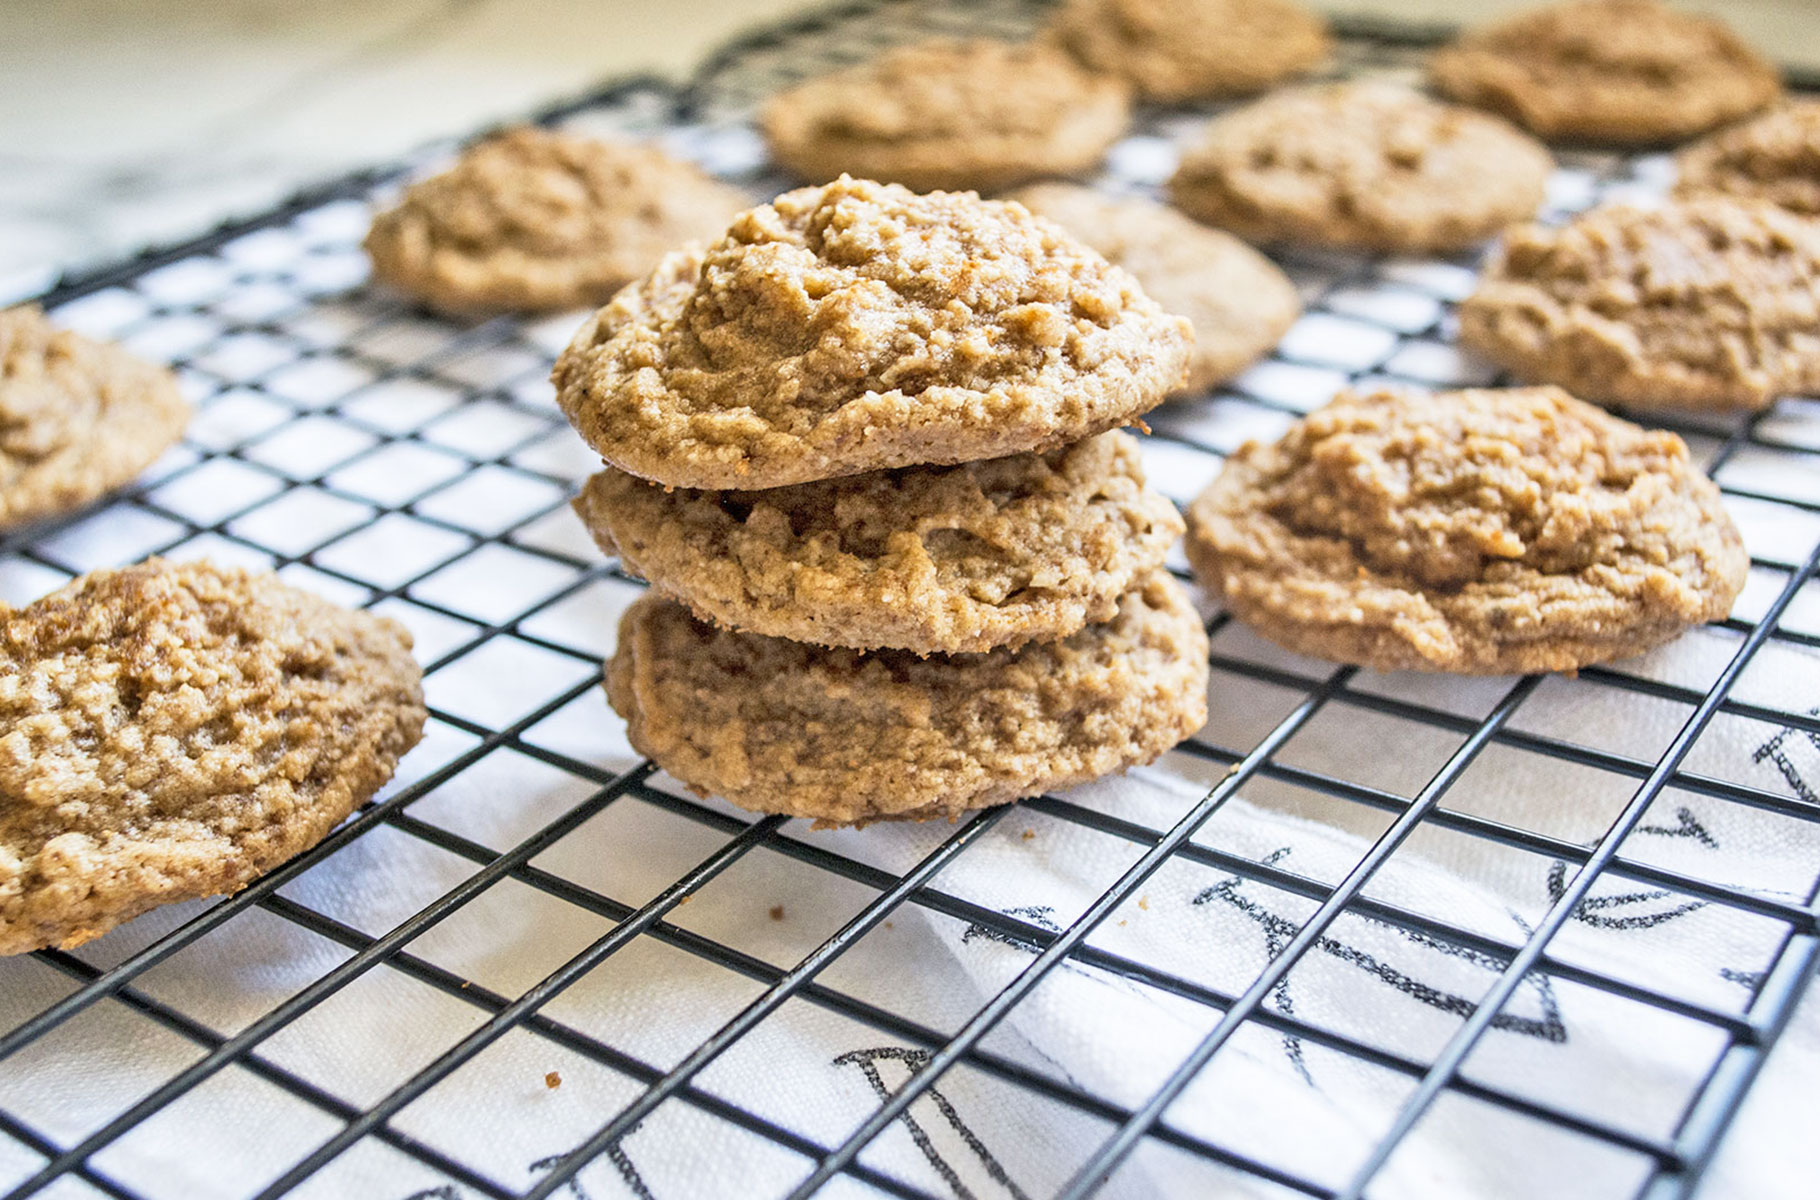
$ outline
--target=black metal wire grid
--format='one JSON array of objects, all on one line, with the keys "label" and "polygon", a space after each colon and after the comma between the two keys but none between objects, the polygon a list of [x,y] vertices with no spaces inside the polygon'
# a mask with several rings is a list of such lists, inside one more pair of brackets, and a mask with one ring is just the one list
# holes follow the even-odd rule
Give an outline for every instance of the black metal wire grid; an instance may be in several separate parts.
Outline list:
[{"label": "black metal wire grid", "polygon": [[[1820,739],[1820,717],[1732,695],[1766,647],[1820,648],[1820,629],[1791,616],[1814,596],[1820,549],[1760,550],[1752,562],[1762,600],[1721,627],[1734,640],[1701,687],[1615,666],[1566,680],[1519,679],[1472,712],[1436,701],[1416,683],[1288,660],[1250,641],[1221,614],[1210,620],[1216,680],[1245,680],[1282,691],[1284,710],[1251,736],[1223,741],[1214,726],[1176,753],[1209,766],[1214,785],[1167,824],[1153,827],[1060,795],[972,815],[914,863],[888,870],[773,817],[760,819],[680,794],[643,762],[618,770],[531,733],[596,689],[601,646],[554,634],[545,617],[603,585],[634,586],[563,533],[567,431],[540,390],[556,334],[509,320],[451,327],[363,289],[356,246],[364,198],[405,168],[353,178],[261,218],[55,289],[44,302],[176,363],[204,407],[182,450],[116,504],[0,542],[0,569],[40,590],[89,567],[157,551],[253,560],[368,607],[416,613],[436,729],[451,746],[308,852],[227,900],[189,908],[156,936],[120,954],[45,951],[10,969],[55,972],[61,994],[0,1032],[0,1062],[53,1073],[71,1060],[59,1038],[101,1010],[118,1010],[191,1046],[189,1061],[66,1137],[12,1106],[0,1067],[0,1128],[31,1160],[1,1183],[13,1199],[65,1189],[129,1198],[159,1191],[108,1169],[108,1151],[233,1068],[323,1115],[332,1130],[303,1152],[245,1179],[242,1193],[269,1198],[306,1188],[346,1152],[376,1141],[437,1180],[418,1195],[553,1196],[599,1159],[632,1195],[658,1194],[631,1165],[636,1133],[662,1109],[681,1105],[777,1147],[798,1165],[784,1194],[804,1197],[838,1180],[890,1196],[972,1195],[951,1169],[913,1180],[861,1157],[891,1127],[918,1130],[912,1111],[949,1072],[968,1071],[1097,1128],[1055,1195],[1091,1195],[1132,1155],[1161,1148],[1286,1195],[1361,1197],[1437,1106],[1464,1101],[1510,1117],[1514,1139],[1564,1136],[1635,1160],[1635,1195],[1689,1195],[1815,970],[1820,862],[1800,887],[1751,887],[1661,863],[1634,835],[1676,795],[1749,809],[1798,828],[1820,822],[1820,804],[1799,784],[1786,793],[1689,768],[1689,757],[1716,721],[1761,722],[1769,736]],[[1711,1060],[1663,1128],[1486,1080],[1469,1062],[1521,989],[1538,981],[1590,990],[1710,1033]],[[1404,1079],[1402,1098],[1342,1177],[1330,1178],[1184,1127],[1170,1106],[1234,1038],[1259,1029]],[[528,1035],[631,1080],[630,1099],[521,1188],[394,1118],[506,1038]],[[1064,968],[1102,972],[1205,1010],[1204,1034],[1140,1105],[1115,1102],[995,1045],[993,1030]],[[857,6],[741,42],[683,91],[629,81],[550,114],[647,132],[690,127],[711,144],[775,83],[909,35],[979,22],[981,11],[888,3]],[[1283,990],[1298,966],[1333,949],[1345,921],[1365,921],[1474,958],[1491,976],[1444,1041],[1421,1056],[1296,1012]],[[802,1003],[871,1029],[900,1047],[905,1079],[839,1137],[821,1138],[729,1100],[700,1076],[770,1017]],[[1773,945],[1736,1006],[1563,952],[1564,932],[1604,903],[1610,881],[1678,906],[1710,906],[1763,922]],[[472,1011],[469,1030],[380,1093],[353,1099],[284,1065],[278,1038],[382,966]],[[1259,970],[1235,984],[1210,985],[1190,961],[1155,963],[1093,941],[1161,870],[1185,867],[1302,902]],[[632,1052],[550,1011],[553,1000],[626,950],[653,942],[750,982],[749,1000],[688,1049],[667,1059]],[[1446,339],[1450,276],[1417,266],[1316,256],[1289,260],[1314,313],[1380,329],[1382,347],[1360,357],[1287,342],[1272,361],[1286,372],[1410,379]],[[904,1012],[832,970],[909,905],[1023,949],[1030,960],[984,1004],[949,1021]],[[1416,837],[1436,830],[1561,865],[1557,885],[1523,938],[1507,938],[1370,893],[1371,880]],[[943,873],[1017,813],[1087,830],[1131,848],[1121,873],[1066,924],[992,906],[944,884]],[[830,935],[786,962],[694,929],[680,907],[761,851],[867,894]],[[209,936],[258,913],[338,947],[340,957],[260,1013],[224,1029],[147,986],[166,962],[207,972]],[[607,922],[606,931],[524,987],[489,986],[423,951],[440,927],[504,882]],[[1270,782],[1380,820],[1364,851],[1340,874],[1303,873],[1200,837],[1238,795]],[[533,861],[605,813],[645,805],[713,838],[708,853],[643,899],[629,899]],[[1812,411],[1790,401],[1770,414],[1684,430],[1732,499],[1820,520],[1820,499],[1761,466],[1772,459],[1811,473],[1820,450]],[[1573,837],[1450,799],[1487,752],[1522,754],[1583,769],[1623,793],[1594,837]],[[302,897],[293,884],[381,835],[411,839],[465,864],[458,883],[372,927]],[[424,815],[426,797],[508,753],[557,769],[587,791],[501,846]],[[1402,789],[1307,766],[1285,751],[1316,722],[1336,716],[1443,733],[1450,747],[1418,788]],[[1674,713],[1673,731],[1645,751],[1597,744],[1522,720],[1545,686],[1613,692]],[[494,651],[571,667],[555,694],[481,716],[436,705],[438,676]],[[1152,448],[1214,459],[1231,441],[1207,432],[1300,412],[1270,386],[1241,384],[1161,414]],[[460,569],[537,575],[539,598],[509,611],[476,611]],[[429,550],[351,560],[341,550],[392,522]],[[1407,66],[1399,44],[1356,37],[1346,42],[1342,71]],[[1360,318],[1360,293],[1428,286],[1414,315]],[[1588,201],[1649,172],[1649,163],[1587,158]],[[290,435],[307,424],[340,448],[304,463],[289,456]],[[491,489],[483,511],[447,501],[479,478]],[[985,19],[1013,32],[1029,11],[990,5]],[[1182,114],[1147,114],[1138,138],[1163,136]],[[1007,1195],[1027,1194],[994,1164],[987,1171]],[[400,473],[401,455],[436,467]]]}]

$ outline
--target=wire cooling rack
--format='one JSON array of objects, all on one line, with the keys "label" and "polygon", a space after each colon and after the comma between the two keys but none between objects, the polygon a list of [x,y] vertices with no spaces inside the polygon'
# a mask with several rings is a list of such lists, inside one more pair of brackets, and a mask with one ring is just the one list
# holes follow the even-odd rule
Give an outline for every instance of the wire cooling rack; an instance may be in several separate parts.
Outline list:
[{"label": "wire cooling rack", "polygon": [[[1820,643],[1820,409],[1808,402],[1680,429],[1722,484],[1753,549],[1752,582],[1732,619],[1684,638],[1686,653],[1541,679],[1451,682],[1341,670],[1278,652],[1213,614],[1213,717],[1207,729],[1110,799],[1091,790],[976,814],[956,825],[823,833],[692,797],[634,755],[600,695],[598,665],[637,586],[594,552],[564,502],[594,462],[556,414],[545,377],[575,318],[454,325],[369,288],[358,245],[372,200],[446,147],[390,171],[355,176],[254,220],[58,287],[43,299],[58,321],[174,363],[201,410],[181,446],[113,504],[0,541],[0,591],[22,602],[84,571],[157,553],[277,567],[288,580],[404,620],[425,663],[431,727],[390,788],[317,847],[229,899],[166,908],[81,949],[0,961],[0,1191],[6,1195],[507,1196],[859,1195],[1424,1194],[1398,1157],[1475,1136],[1523,1194],[1672,1196],[1690,1193],[1815,969],[1820,802],[1810,783],[1820,724],[1798,681]],[[1494,377],[1449,344],[1451,305],[1471,287],[1472,262],[1297,254],[1282,258],[1309,310],[1273,356],[1225,389],[1159,409],[1145,455],[1156,482],[1185,501],[1245,437],[1269,435],[1349,382],[1461,386]],[[861,4],[742,40],[682,89],[632,80],[548,115],[574,127],[657,137],[762,195],[779,187],[747,122],[754,102],[780,84],[933,31],[1029,29],[1029,5]],[[1419,862],[1475,862],[1502,879],[1540,880],[1533,905],[1491,915],[1388,883]],[[1145,112],[1098,182],[1115,190],[1154,191],[1203,111]],[[1664,182],[1662,160],[1567,155],[1550,191],[1554,215]],[[1595,1077],[1572,1067],[1588,1012],[1693,1055],[1660,1079],[1608,1045]],[[994,885],[1030,847],[1064,865],[1092,859],[1078,903],[1019,904]],[[1176,879],[1186,912],[1229,919],[1224,942],[1124,942]],[[1336,1138],[1295,1109],[1366,1074],[1383,1083],[1377,1114]],[[1277,1058],[1289,1132],[1249,1129],[1242,1108],[1266,1102],[1227,1068]],[[1408,43],[1353,33],[1336,70],[1414,73]],[[1140,1070],[1127,1004],[1191,1030]],[[1718,933],[1627,956],[1620,938],[1700,920]],[[1032,1036],[1037,1011],[1086,1012],[1070,1046]],[[1747,817],[1759,840],[1721,865],[1717,829]],[[791,1035],[830,1028],[844,1053],[805,1058]],[[1296,847],[1245,834],[1238,812],[1281,823]],[[955,950],[997,956],[986,975],[954,975]],[[1104,998],[1069,1011],[1058,992],[1104,985]],[[1379,987],[1325,1005],[1334,982]],[[1746,745],[1749,774],[1712,747]]]}]

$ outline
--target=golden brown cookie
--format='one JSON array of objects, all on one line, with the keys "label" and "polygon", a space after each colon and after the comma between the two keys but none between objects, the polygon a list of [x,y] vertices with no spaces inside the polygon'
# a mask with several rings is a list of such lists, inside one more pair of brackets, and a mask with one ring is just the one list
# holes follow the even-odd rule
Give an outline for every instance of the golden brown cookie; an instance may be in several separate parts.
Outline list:
[{"label": "golden brown cookie", "polygon": [[1294,285],[1273,262],[1233,236],[1198,223],[1164,205],[1138,197],[1112,198],[1078,185],[1044,182],[1008,195],[1039,215],[1054,220],[1116,265],[1130,271],[1147,292],[1165,311],[1189,318],[1196,334],[1184,388],[1199,391],[1231,378],[1273,347],[1301,314],[1301,302]]},{"label": "golden brown cookie", "polygon": [[764,108],[760,120],[773,157],[800,178],[823,182],[845,173],[904,185],[916,190],[954,189],[999,190],[1038,176],[1075,174],[1093,167],[1123,132],[1129,119],[1129,90],[1120,80],[1088,73],[1060,49],[1040,44],[981,40],[934,40],[892,50],[872,61],[811,80],[776,95]]},{"label": "golden brown cookie", "polygon": [[1189,509],[1188,554],[1202,583],[1240,620],[1293,652],[1375,668],[1486,674],[1563,671],[1644,652],[1697,623],[1724,618],[1747,577],[1748,557],[1715,485],[1694,467],[1678,435],[1641,429],[1550,387],[1439,393],[1346,393],[1293,426],[1276,444],[1247,443]]},{"label": "golden brown cookie", "polygon": [[192,411],[171,372],[137,359],[118,347],[54,328],[36,307],[0,310],[0,530],[77,509],[130,482],[178,439]]},{"label": "golden brown cookie", "polygon": [[828,646],[905,649],[919,654],[970,652],[1070,636],[1088,622],[1109,620],[1132,580],[1158,568],[1183,527],[1172,502],[1145,486],[1136,439],[1116,430],[1057,450],[944,467],[903,468],[755,492],[668,490],[610,468],[592,478],[574,504],[601,549],[706,620],[734,629]]},{"label": "golden brown cookie", "polygon": [[610,703],[627,721],[631,744],[688,786],[750,809],[816,819],[818,825],[862,824],[876,820],[950,816],[1081,783],[1153,760],[1204,724],[1208,673],[1206,635],[1182,586],[1164,572],[1142,579],[1120,600],[1117,615],[1061,641],[968,655],[925,658],[894,650],[865,654],[722,630],[698,620],[676,602],[651,594],[626,610],[605,679]]},{"label": "golden brown cookie", "polygon": [[1512,231],[1459,311],[1460,339],[1464,344],[1528,382],[1558,384],[1589,400],[1648,408],[1762,409],[1781,394],[1820,388],[1820,226],[1768,205],[1719,199],[1689,199],[1657,210],[1614,205],[1590,211],[1563,228],[1527,227]]},{"label": "golden brown cookie", "polygon": [[1438,103],[1398,84],[1370,80],[1286,89],[1211,121],[1201,142],[1187,152],[1169,187],[1172,201],[1189,215],[1259,243],[1287,241],[1396,252],[1445,252],[1467,248],[1536,213],[1553,163],[1545,147],[1500,120],[1462,107]]},{"label": "golden brown cookie", "polygon": [[558,403],[585,440],[614,467],[670,486],[715,489],[775,487],[896,466],[951,463],[1050,449],[1127,423],[1155,405],[1182,380],[1192,335],[1186,320],[1165,314],[1129,275],[1026,209],[962,193],[915,194],[901,187],[843,178],[823,187],[794,190],[737,218],[726,237],[709,247],[669,255],[651,277],[623,291],[584,325],[554,367]]},{"label": "golden brown cookie", "polygon": [[1045,33],[1092,70],[1126,79],[1143,99],[1166,103],[1254,94],[1321,64],[1331,49],[1325,20],[1289,0],[1067,0],[1052,18]]},{"label": "golden brown cookie", "polygon": [[558,309],[602,303],[624,284],[650,270],[667,250],[720,233],[733,214],[750,203],[741,192],[650,146],[611,143],[529,126],[515,128],[473,146],[448,170],[409,187],[397,206],[376,216],[365,243],[377,277],[439,309],[457,313]]},{"label": "golden brown cookie", "polygon": [[1765,201],[1801,216],[1820,216],[1820,100],[1794,100],[1758,117],[1712,134],[1680,153],[1677,195],[1685,197],[1710,194]]},{"label": "golden brown cookie", "polygon": [[1497,24],[1468,33],[1433,56],[1430,75],[1438,89],[1454,99],[1503,114],[1544,138],[1622,145],[1650,144],[1685,139],[1764,107],[1781,92],[1777,70],[1716,18],[1677,12],[1654,0],[1572,0],[1523,12]]},{"label": "golden brown cookie", "polygon": [[80,944],[158,905],[233,891],[315,843],[389,779],[400,756],[418,741],[425,720],[420,674],[405,629],[389,620],[343,609],[261,573],[152,560],[125,569],[96,571],[19,610],[0,605],[0,954]]}]

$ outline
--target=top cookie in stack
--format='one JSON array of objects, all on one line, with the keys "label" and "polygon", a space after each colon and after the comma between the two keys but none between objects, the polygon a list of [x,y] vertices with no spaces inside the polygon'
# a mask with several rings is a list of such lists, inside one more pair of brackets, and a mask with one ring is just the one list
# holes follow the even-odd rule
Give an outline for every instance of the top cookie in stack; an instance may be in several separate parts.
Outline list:
[{"label": "top cookie in stack", "polygon": [[654,594],[627,612],[607,684],[635,745],[687,783],[749,807],[839,822],[958,813],[1151,760],[1204,719],[1205,635],[1183,592],[1160,566],[1182,523],[1171,504],[1145,485],[1133,439],[1114,430],[1157,405],[1184,378],[1192,337],[1186,320],[1165,314],[1128,274],[1021,205],[847,179],[787,193],[736,218],[721,241],[675,253],[586,322],[554,369],[560,406],[608,464],[575,505],[600,545],[653,583]]}]

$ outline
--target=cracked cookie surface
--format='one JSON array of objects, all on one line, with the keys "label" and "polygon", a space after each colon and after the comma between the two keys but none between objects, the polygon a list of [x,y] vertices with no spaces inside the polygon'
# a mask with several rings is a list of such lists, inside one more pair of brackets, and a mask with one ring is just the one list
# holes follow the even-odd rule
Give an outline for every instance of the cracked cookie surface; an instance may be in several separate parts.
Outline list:
[{"label": "cracked cookie surface", "polygon": [[848,174],[902,184],[918,191],[969,189],[995,191],[1039,176],[1075,174],[1095,166],[1129,121],[1129,89],[1119,79],[1086,71],[1058,48],[1032,42],[936,39],[890,50],[871,61],[807,81],[774,96],[762,110],[760,122],[773,157],[799,177],[818,182]]},{"label": "cracked cookie surface", "polygon": [[1250,95],[1321,64],[1332,47],[1324,19],[1289,0],[1068,0],[1046,26],[1046,34],[1092,70],[1126,79],[1142,98],[1161,103]]},{"label": "cracked cookie surface", "polygon": [[121,348],[53,327],[36,307],[0,310],[0,530],[79,509],[130,482],[178,439],[192,411],[169,370],[141,361]]},{"label": "cracked cookie surface", "polygon": [[410,637],[396,622],[336,606],[259,573],[153,559],[131,567],[92,573],[21,609],[0,605],[0,954],[80,944],[157,905],[234,891],[316,842],[390,778],[397,761],[419,738],[425,717],[419,667],[410,655]]},{"label": "cracked cookie surface", "polygon": [[602,303],[627,282],[649,271],[665,253],[680,245],[716,235],[749,200],[740,191],[650,146],[609,142],[533,127],[518,127],[471,147],[446,171],[408,187],[397,206],[376,216],[365,244],[376,276],[446,312],[465,313],[559,309]]},{"label": "cracked cookie surface", "polygon": [[624,290],[582,326],[552,372],[559,404],[585,441],[614,467],[669,486],[714,489],[765,489],[896,466],[951,463],[1050,449],[1127,423],[1153,407],[1183,379],[1192,336],[1187,320],[1164,313],[1133,279],[1054,225],[1013,206],[963,193],[915,194],[901,187],[843,178],[824,187],[799,189],[741,215],[718,243],[668,256],[651,277]]},{"label": "cracked cookie surface", "polygon": [[1439,103],[1400,85],[1375,79],[1286,89],[1212,120],[1200,142],[1188,151],[1169,186],[1171,201],[1191,216],[1255,242],[1299,242],[1383,251],[1442,252],[1466,248],[1537,212],[1553,162],[1545,147],[1499,119],[1459,106]]},{"label": "cracked cookie surface", "polygon": [[1466,35],[1434,54],[1430,77],[1443,95],[1500,113],[1545,138],[1622,145],[1649,144],[1688,138],[1766,106],[1781,92],[1777,70],[1716,18],[1676,12],[1654,0],[1576,0],[1530,10]]},{"label": "cracked cookie surface", "polygon": [[1058,450],[944,467],[903,468],[755,492],[668,490],[611,469],[591,478],[574,506],[602,549],[706,620],[731,628],[818,645],[902,649],[921,654],[971,652],[1069,636],[1089,622],[1108,620],[1131,581],[1159,567],[1183,525],[1172,503],[1145,485],[1136,439],[1114,431]]},{"label": "cracked cookie surface", "polygon": [[1710,135],[1681,152],[1677,159],[1679,175],[1675,194],[1685,197],[1716,193],[1738,199],[1766,201],[1799,216],[1820,217],[1820,100],[1798,100]]},{"label": "cracked cookie surface", "polygon": [[1246,624],[1291,651],[1381,669],[1491,674],[1563,671],[1643,652],[1702,622],[1724,618],[1745,581],[1749,560],[1716,486],[1696,469],[1678,435],[1641,429],[1551,387],[1438,393],[1345,394],[1294,425],[1278,443],[1247,443],[1189,509],[1188,553],[1198,578]]},{"label": "cracked cookie surface", "polygon": [[1087,626],[1066,640],[980,654],[924,658],[896,650],[865,654],[716,629],[669,599],[649,594],[626,610],[605,679],[610,703],[626,719],[631,744],[690,787],[756,811],[786,813],[830,825],[944,817],[1074,785],[1153,760],[1198,729],[1206,720],[1207,638],[1182,585],[1159,571],[1134,584],[1109,622]]},{"label": "cracked cookie surface", "polygon": [[1166,206],[1138,197],[1113,198],[1074,184],[1044,182],[1006,196],[1064,227],[1113,263],[1129,271],[1165,311],[1188,318],[1196,332],[1184,389],[1202,390],[1230,378],[1272,349],[1301,313],[1300,298],[1291,280],[1269,259],[1234,236],[1206,226]]},{"label": "cracked cookie surface", "polygon": [[1770,405],[1779,394],[1820,388],[1820,226],[1767,204],[1698,197],[1653,210],[1613,204],[1584,214],[1562,228],[1528,226],[1510,231],[1459,310],[1460,342],[1529,382],[1557,384],[1586,399],[1641,408],[1756,409]]}]

